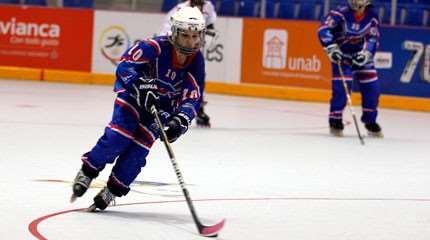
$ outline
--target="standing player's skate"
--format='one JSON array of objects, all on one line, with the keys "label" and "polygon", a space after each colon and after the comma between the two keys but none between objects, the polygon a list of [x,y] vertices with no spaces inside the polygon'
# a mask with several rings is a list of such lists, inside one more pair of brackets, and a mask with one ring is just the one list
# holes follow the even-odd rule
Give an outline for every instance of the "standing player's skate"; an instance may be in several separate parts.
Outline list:
[{"label": "standing player's skate", "polygon": [[[204,112],[204,108],[205,107],[201,106],[197,114],[196,118],[196,122],[197,126],[202,127],[211,127],[210,121],[210,117]],[[206,104],[205,102],[204,104]]]},{"label": "standing player's skate", "polygon": [[332,121],[329,123],[330,127],[330,134],[337,137],[341,137],[343,136],[343,132],[344,126],[342,122],[343,121]]},{"label": "standing player's skate", "polygon": [[116,196],[111,192],[109,190],[107,187],[104,187],[94,198],[94,202],[88,209],[88,211],[93,212],[97,209],[97,208],[101,210],[105,210],[110,203],[112,203],[114,204]]},{"label": "standing player's skate", "polygon": [[383,135],[382,130],[379,124],[375,122],[376,123],[369,123],[365,124],[365,127],[368,131],[368,135],[374,137],[383,138]]},{"label": "standing player's skate", "polygon": [[71,197],[70,202],[74,202],[77,198],[83,196],[89,187],[91,183],[92,179],[84,174],[82,170],[79,170],[78,174],[77,175],[74,180],[72,188],[73,189],[73,193]]}]

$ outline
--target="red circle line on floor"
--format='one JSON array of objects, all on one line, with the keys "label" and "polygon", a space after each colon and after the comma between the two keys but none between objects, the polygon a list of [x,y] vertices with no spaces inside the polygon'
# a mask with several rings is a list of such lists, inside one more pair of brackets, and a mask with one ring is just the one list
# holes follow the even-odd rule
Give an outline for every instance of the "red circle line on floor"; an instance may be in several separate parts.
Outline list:
[{"label": "red circle line on floor", "polygon": [[[265,197],[261,198],[231,198],[209,199],[193,199],[193,202],[223,201],[267,201],[286,200],[293,201],[297,200],[302,201],[403,201],[426,202],[430,202],[430,199],[410,198],[348,198],[314,197],[315,198],[309,197],[310,198],[302,197]],[[77,209],[74,209],[62,211],[46,215],[38,218],[34,220],[28,225],[28,229],[33,236],[39,240],[49,240],[41,234],[38,230],[38,225],[42,222],[48,219],[56,216],[65,214],[73,212],[86,211],[88,208],[81,208]],[[135,205],[150,204],[176,203],[186,201],[184,200],[169,200],[161,201],[139,202],[134,203],[118,204],[110,207],[115,207]]]}]

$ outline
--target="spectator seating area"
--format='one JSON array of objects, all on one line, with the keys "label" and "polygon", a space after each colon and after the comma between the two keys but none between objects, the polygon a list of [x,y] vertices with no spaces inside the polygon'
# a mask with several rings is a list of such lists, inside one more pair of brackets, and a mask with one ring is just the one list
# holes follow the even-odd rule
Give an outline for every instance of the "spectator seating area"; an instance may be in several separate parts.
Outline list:
[{"label": "spectator seating area", "polygon": [[[216,8],[218,15],[223,16],[254,17],[261,17],[262,7],[265,18],[293,19],[312,20],[320,20],[324,15],[324,5],[326,0],[267,0],[264,7],[261,0],[210,0]],[[397,0],[396,21],[396,25],[430,26],[430,0]],[[373,0],[372,3],[381,23],[386,24],[390,24],[391,14],[391,0]],[[163,0],[161,11],[166,12],[181,1],[179,0]],[[330,9],[347,4],[347,0],[329,0]]]},{"label": "spectator seating area", "polygon": [[[254,17],[259,17],[285,19],[320,20],[325,14],[324,6],[328,3],[329,8],[333,9],[339,6],[347,4],[347,0],[265,0],[264,7],[261,0],[210,0],[215,6],[218,15],[223,16]],[[430,27],[430,0],[397,0],[397,7],[395,13],[395,25],[425,26]],[[382,24],[390,24],[392,12],[391,5],[392,0],[372,0],[372,4]],[[101,7],[100,1],[95,5],[96,0],[62,0],[63,7],[97,8],[97,6]],[[52,2],[54,0],[0,0],[0,4],[25,4],[30,5],[49,6],[48,2]],[[159,11],[161,5],[161,12],[167,12],[182,0],[161,0],[155,2],[158,6],[154,10]],[[102,2],[110,2],[113,10],[120,3],[125,3],[125,0],[106,0]],[[149,4],[154,4],[153,0],[135,0],[140,2],[148,8]],[[129,1],[131,6],[133,1]]]}]

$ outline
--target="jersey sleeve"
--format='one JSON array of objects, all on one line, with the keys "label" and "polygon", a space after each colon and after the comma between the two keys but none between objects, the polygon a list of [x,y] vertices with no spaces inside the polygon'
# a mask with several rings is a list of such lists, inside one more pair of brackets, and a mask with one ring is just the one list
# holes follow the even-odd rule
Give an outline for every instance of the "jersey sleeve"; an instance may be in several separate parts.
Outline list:
[{"label": "jersey sleeve", "polygon": [[141,77],[149,74],[149,63],[161,54],[161,50],[160,46],[158,42],[152,39],[147,39],[137,43],[126,51],[123,55],[118,66],[116,70],[116,76],[115,91],[120,91],[124,89],[128,90],[135,81]]},{"label": "jersey sleeve", "polygon": [[158,36],[164,36],[170,34],[171,28],[171,23],[170,19],[173,15],[176,11],[177,12],[180,6],[178,5],[177,5],[168,12],[165,17],[164,22],[160,31],[158,34]]},{"label": "jersey sleeve", "polygon": [[217,18],[217,16],[214,5],[209,1],[207,1],[206,4],[206,9],[208,16],[206,20],[206,26],[212,25],[216,25],[215,24]]},{"label": "jersey sleeve", "polygon": [[338,11],[334,10],[331,10],[328,15],[324,18],[320,27],[318,30],[318,35],[320,42],[323,47],[325,47],[332,44],[336,42],[337,39],[335,37],[335,32],[341,30],[345,21],[345,19],[342,13]]},{"label": "jersey sleeve", "polygon": [[366,34],[365,41],[364,49],[369,51],[373,54],[375,54],[376,51],[379,46],[380,33],[379,26],[379,22],[375,16],[371,21],[371,26],[369,29],[368,33]]},{"label": "jersey sleeve", "polygon": [[199,53],[194,60],[193,64],[192,64],[187,72],[183,81],[183,86],[182,97],[179,106],[179,112],[187,116],[190,122],[197,115],[197,111],[200,107],[202,96],[204,89],[205,69],[205,65],[203,57],[201,53]]}]

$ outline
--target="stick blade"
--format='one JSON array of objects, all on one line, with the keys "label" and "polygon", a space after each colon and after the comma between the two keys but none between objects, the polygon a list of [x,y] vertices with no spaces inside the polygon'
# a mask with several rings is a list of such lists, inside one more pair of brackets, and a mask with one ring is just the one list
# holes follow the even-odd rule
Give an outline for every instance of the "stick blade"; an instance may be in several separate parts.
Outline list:
[{"label": "stick blade", "polygon": [[218,233],[223,229],[225,223],[225,219],[224,219],[218,223],[214,225],[208,226],[201,225],[199,228],[199,234],[205,237],[217,237]]}]

